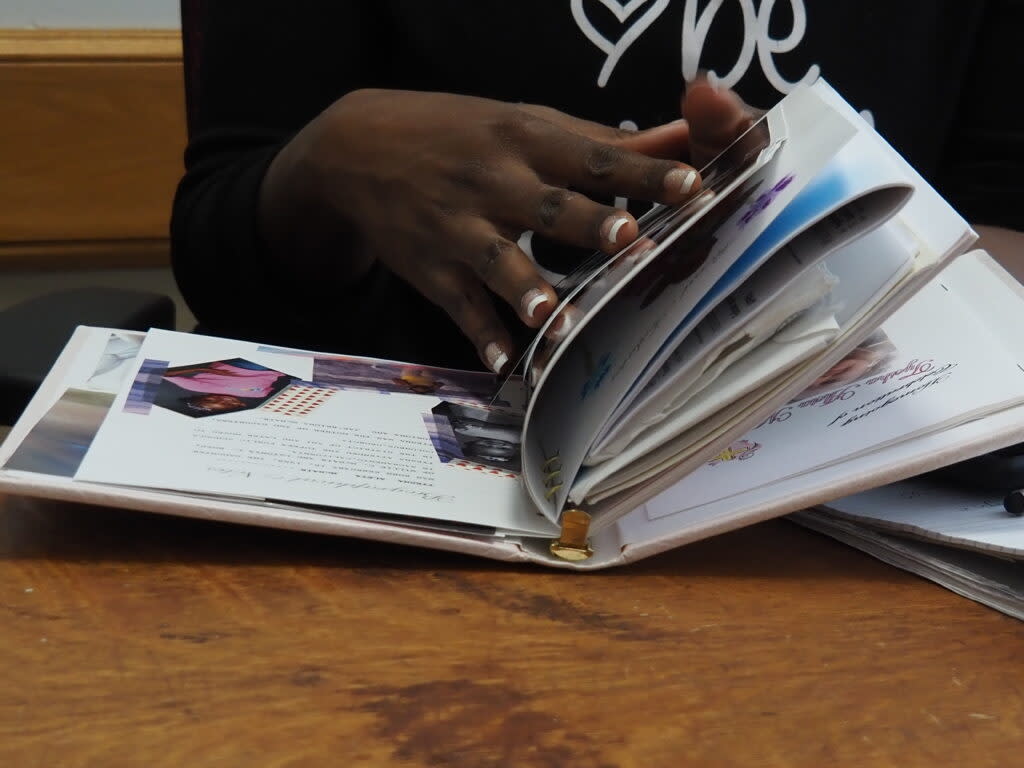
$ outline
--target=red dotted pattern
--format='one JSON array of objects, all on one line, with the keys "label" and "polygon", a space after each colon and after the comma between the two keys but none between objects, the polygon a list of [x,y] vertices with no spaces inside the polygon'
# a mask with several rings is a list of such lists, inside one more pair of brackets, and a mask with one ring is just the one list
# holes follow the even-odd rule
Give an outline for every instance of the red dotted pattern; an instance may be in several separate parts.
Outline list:
[{"label": "red dotted pattern", "polygon": [[504,477],[512,479],[517,479],[518,475],[509,471],[488,467],[463,459],[451,461],[450,464],[468,470],[481,472],[487,474]]},{"label": "red dotted pattern", "polygon": [[335,390],[309,386],[293,385],[283,391],[277,396],[263,406],[263,410],[283,415],[301,417],[307,415],[325,402],[334,394]]}]

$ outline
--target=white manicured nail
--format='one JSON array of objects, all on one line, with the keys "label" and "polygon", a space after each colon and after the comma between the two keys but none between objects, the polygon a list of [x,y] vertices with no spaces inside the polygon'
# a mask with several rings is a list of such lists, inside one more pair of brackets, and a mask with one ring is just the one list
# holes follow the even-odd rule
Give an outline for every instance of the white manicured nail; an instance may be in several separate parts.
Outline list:
[{"label": "white manicured nail", "polygon": [[689,194],[697,181],[698,175],[696,171],[677,168],[667,172],[663,186],[671,193]]},{"label": "white manicured nail", "polygon": [[575,308],[566,306],[563,310],[558,320],[553,324],[548,333],[549,337],[556,341],[560,341],[566,337],[572,331],[576,324],[577,317],[580,313]]},{"label": "white manicured nail", "polygon": [[621,216],[611,216],[602,224],[602,228],[608,241],[613,244],[617,244],[618,235],[624,225],[630,222],[628,218]]},{"label": "white manicured nail", "polygon": [[521,301],[521,305],[524,313],[528,319],[532,319],[537,308],[548,301],[548,296],[544,291],[534,288],[524,294]]},{"label": "white manicured nail", "polygon": [[499,374],[509,361],[507,354],[503,351],[497,343],[491,342],[485,348],[484,352],[487,363],[489,367],[494,373]]}]

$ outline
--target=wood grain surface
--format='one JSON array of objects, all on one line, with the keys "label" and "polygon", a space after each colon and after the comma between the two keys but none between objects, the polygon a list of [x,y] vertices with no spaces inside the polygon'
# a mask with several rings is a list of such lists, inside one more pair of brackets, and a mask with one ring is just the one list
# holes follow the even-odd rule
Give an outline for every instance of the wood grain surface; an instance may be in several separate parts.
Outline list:
[{"label": "wood grain surface", "polygon": [[454,768],[603,768],[635,766],[1003,766],[1019,764],[1024,736],[1024,629],[1013,620],[779,520],[694,545],[620,570],[584,575],[500,565],[442,553],[15,498],[0,499],[0,680],[0,766],[249,766],[388,765]]}]

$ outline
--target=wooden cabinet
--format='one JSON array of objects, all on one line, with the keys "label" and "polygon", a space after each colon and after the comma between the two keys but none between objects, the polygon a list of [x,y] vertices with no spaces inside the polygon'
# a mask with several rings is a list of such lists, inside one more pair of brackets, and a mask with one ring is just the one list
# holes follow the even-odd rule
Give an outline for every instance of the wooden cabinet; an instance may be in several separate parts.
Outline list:
[{"label": "wooden cabinet", "polygon": [[167,230],[174,188],[182,172],[185,126],[180,34],[173,30],[0,30],[0,214],[0,270],[14,268],[146,266],[168,262]]}]

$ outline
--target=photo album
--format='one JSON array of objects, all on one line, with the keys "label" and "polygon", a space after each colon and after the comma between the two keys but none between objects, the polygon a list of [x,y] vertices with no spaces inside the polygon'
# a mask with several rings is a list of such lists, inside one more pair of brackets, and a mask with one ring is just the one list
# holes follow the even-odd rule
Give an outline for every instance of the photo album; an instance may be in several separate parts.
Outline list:
[{"label": "photo album", "polygon": [[1024,339],[1015,331],[1024,309],[1021,287],[982,251],[967,252],[976,236],[969,226],[824,80],[792,92],[703,170],[701,192],[679,207],[656,206],[640,220],[640,237],[613,258],[597,254],[556,286],[561,305],[528,345],[512,377],[171,332],[79,327],[0,451],[0,492],[249,524],[359,537],[582,570],[619,565],[705,537],[907,478],[1020,440],[1024,419]]}]

